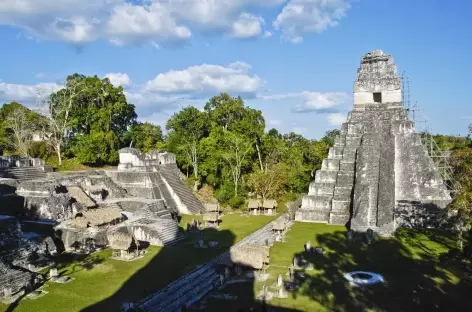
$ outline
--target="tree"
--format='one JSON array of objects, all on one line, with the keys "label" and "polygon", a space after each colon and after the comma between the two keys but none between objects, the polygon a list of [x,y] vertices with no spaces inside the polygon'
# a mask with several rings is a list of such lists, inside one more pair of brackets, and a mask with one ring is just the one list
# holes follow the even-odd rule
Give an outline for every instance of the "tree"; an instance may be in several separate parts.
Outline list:
[{"label": "tree", "polygon": [[[122,87],[114,87],[107,78],[101,79],[96,76],[90,77],[78,74],[74,74],[67,77],[64,88],[51,94],[47,100],[41,102],[40,112],[47,118],[47,124],[43,129],[44,134],[56,152],[59,164],[62,164],[62,153],[66,140],[71,143],[70,151],[74,152],[83,161],[92,165],[95,158],[97,164],[108,163],[114,163],[118,160],[117,151],[120,147],[119,141],[136,121],[136,115],[134,105],[128,103]],[[100,143],[99,138],[103,139],[103,146],[99,146],[100,156],[91,155],[89,151],[81,149],[92,149],[86,144],[91,144],[96,148]]]},{"label": "tree", "polygon": [[75,145],[73,149],[79,161],[84,164],[95,166],[102,166],[106,164],[114,164],[118,162],[119,158],[118,150],[119,148],[119,139],[115,133],[111,131],[106,132],[102,131],[93,131],[89,134],[85,135],[80,134],[75,137]]},{"label": "tree", "polygon": [[232,180],[234,184],[234,195],[237,196],[238,194],[238,187],[241,177],[242,170],[243,166],[247,164],[247,156],[252,149],[254,142],[240,134],[228,131],[226,131],[223,136],[224,144],[224,152],[222,153],[222,157],[228,165],[230,169]]},{"label": "tree", "polygon": [[273,198],[279,196],[283,191],[283,189],[286,184],[288,180],[288,169],[286,165],[282,163],[276,163],[278,164],[273,164],[265,170],[258,170],[250,174],[248,180],[248,184],[254,191],[264,199],[269,198]]},{"label": "tree", "polygon": [[73,115],[77,107],[77,99],[85,92],[83,82],[81,78],[73,75],[68,77],[64,88],[52,93],[47,100],[40,101],[39,113],[45,117],[45,122],[42,128],[42,133],[56,153],[58,160],[58,164],[62,166],[62,150],[66,137],[71,133]]},{"label": "tree", "polygon": [[138,123],[134,124],[126,134],[126,138],[125,141],[129,141],[131,145],[133,144],[138,149],[144,152],[147,152],[154,149],[162,149],[164,146],[163,136],[161,128],[159,125],[155,125],[146,121],[145,123]]},{"label": "tree", "polygon": [[22,155],[28,156],[30,147],[32,142],[32,136],[36,127],[32,118],[29,110],[20,104],[16,103],[12,103],[13,107],[3,122],[4,126],[11,134],[12,140],[8,143],[14,150]]},{"label": "tree", "polygon": [[101,131],[106,132],[113,131],[118,137],[122,137],[136,121],[137,116],[135,112],[135,106],[128,103],[122,87],[116,87],[111,84],[108,78],[101,79],[97,76],[89,77],[83,75],[75,74],[68,77],[68,79],[80,82],[81,90],[80,96],[75,99],[75,105],[71,121],[73,133],[88,134],[92,131],[97,132]]},{"label": "tree", "polygon": [[269,167],[275,164],[280,162],[282,160],[282,156],[285,148],[285,145],[282,139],[282,135],[280,135],[276,129],[272,129],[261,137],[261,151],[259,154],[260,166],[262,171],[267,171]]},{"label": "tree", "polygon": [[199,149],[200,140],[207,134],[207,122],[206,114],[194,107],[189,106],[174,114],[167,123],[166,128],[169,132],[168,135],[169,147],[179,153],[185,154],[190,163],[193,168],[193,172],[195,180],[194,187],[195,192],[198,189],[199,181],[200,147]]}]

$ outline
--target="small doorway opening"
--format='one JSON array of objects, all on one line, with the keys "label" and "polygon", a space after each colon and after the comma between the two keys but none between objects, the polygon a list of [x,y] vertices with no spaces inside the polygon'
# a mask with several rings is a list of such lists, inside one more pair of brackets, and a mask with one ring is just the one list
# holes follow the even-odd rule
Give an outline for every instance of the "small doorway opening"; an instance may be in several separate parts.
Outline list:
[{"label": "small doorway opening", "polygon": [[373,99],[375,103],[382,103],[382,94],[379,92],[375,93],[373,93]]}]

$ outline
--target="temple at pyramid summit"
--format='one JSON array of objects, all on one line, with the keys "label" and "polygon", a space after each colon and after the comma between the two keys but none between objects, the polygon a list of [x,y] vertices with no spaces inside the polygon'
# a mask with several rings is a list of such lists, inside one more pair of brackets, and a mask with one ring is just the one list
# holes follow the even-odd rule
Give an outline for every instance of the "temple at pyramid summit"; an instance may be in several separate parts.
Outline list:
[{"label": "temple at pyramid summit", "polygon": [[321,222],[333,224],[344,224],[355,231],[365,231],[370,228],[380,234],[388,235],[393,233],[398,226],[404,225],[415,226],[425,226],[429,223],[433,224],[436,214],[451,202],[451,196],[439,172],[422,143],[420,135],[415,130],[413,122],[408,119],[407,111],[403,105],[401,83],[392,56],[377,49],[362,56],[354,87],[354,106],[342,126],[340,135],[336,137],[334,146],[330,148],[328,158],[323,160],[322,168],[316,172],[315,180],[310,183],[308,195],[304,196],[300,208],[296,213],[295,220],[305,222]]}]

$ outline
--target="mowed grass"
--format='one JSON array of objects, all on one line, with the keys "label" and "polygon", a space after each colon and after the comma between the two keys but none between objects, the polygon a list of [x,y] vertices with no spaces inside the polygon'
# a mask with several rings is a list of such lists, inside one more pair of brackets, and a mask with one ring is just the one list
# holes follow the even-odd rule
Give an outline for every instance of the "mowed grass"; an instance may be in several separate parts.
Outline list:
[{"label": "mowed grass", "polygon": [[[20,312],[25,311],[119,311],[122,303],[139,300],[164,287],[172,281],[196,268],[197,266],[210,260],[246,236],[272,221],[276,217],[260,216],[253,216],[249,217],[236,214],[223,216],[219,230],[207,229],[203,230],[205,242],[213,240],[218,241],[221,247],[219,249],[209,248],[204,249],[194,248],[194,244],[199,238],[199,234],[189,233],[187,239],[174,246],[168,247],[149,247],[149,253],[139,260],[128,262],[111,259],[111,250],[106,250],[92,254],[82,260],[70,261],[65,262],[58,273],[75,278],[72,282],[65,284],[46,283],[45,289],[49,294],[34,300],[24,298],[14,310]],[[198,216],[182,216],[180,224],[183,229],[194,218],[202,218]],[[0,311],[7,311],[9,305],[0,305]]]},{"label": "mowed grass", "polygon": [[[288,278],[286,274],[295,254],[302,255],[315,269],[306,271],[306,277],[299,280],[301,287],[290,293],[287,299],[273,299],[266,304],[277,311],[472,311],[472,301],[470,295],[472,283],[464,274],[465,266],[470,264],[446,259],[442,256],[456,244],[453,234],[434,230],[422,230],[400,229],[394,239],[378,239],[371,245],[365,244],[364,236],[357,236],[356,241],[349,243],[346,239],[346,231],[343,227],[321,224],[295,223],[286,236],[287,242],[275,243],[270,252],[270,266],[268,271],[271,275],[268,281],[229,285],[220,292],[238,295],[240,300],[230,301],[211,299],[205,311],[236,311],[240,309],[261,308],[262,303],[255,299],[265,283],[272,292],[276,291],[275,285],[278,274],[282,274],[284,280]],[[378,273],[384,276],[386,283],[367,287],[352,287],[344,280],[343,273],[360,270]],[[327,252],[323,255],[304,252],[304,244],[309,240],[314,247],[321,247]]]}]

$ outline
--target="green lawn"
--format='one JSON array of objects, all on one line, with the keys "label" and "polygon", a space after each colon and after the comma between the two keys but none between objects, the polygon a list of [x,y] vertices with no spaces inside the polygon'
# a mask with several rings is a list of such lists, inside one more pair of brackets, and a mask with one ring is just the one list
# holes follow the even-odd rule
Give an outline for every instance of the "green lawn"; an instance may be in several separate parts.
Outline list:
[{"label": "green lawn", "polygon": [[[212,299],[205,311],[237,311],[242,308],[257,307],[262,304],[253,298],[261,290],[264,283],[270,287],[275,284],[278,274],[285,276],[295,254],[304,253],[304,245],[309,239],[313,247],[321,246],[327,251],[325,255],[305,254],[307,259],[314,267],[301,282],[301,288],[289,294],[288,299],[274,299],[266,303],[277,311],[472,311],[472,301],[469,296],[472,285],[464,276],[464,265],[471,265],[450,260],[441,260],[440,255],[455,246],[455,242],[449,233],[431,230],[414,230],[400,229],[396,238],[376,240],[372,245],[366,245],[361,237],[355,243],[347,243],[345,236],[346,232],[343,227],[321,224],[295,223],[287,235],[287,243],[277,243],[271,248],[269,272],[271,276],[269,280],[263,283],[253,282],[229,285],[221,292],[239,295],[239,301],[227,301]],[[350,286],[343,278],[343,274],[355,270],[362,270],[383,274],[386,284],[360,288]]]},{"label": "green lawn", "polygon": [[[194,242],[199,238],[198,234],[189,233],[188,238],[184,241],[172,247],[149,247],[150,252],[142,259],[130,262],[119,261],[111,259],[111,249],[95,253],[80,261],[70,261],[65,263],[63,268],[58,272],[75,278],[71,283],[63,284],[47,283],[44,289],[50,293],[35,300],[23,299],[13,311],[69,311],[118,311],[122,303],[127,301],[138,300],[165,286],[172,281],[211,259],[238,241],[274,219],[274,217],[260,216],[245,217],[238,214],[223,216],[219,230],[205,229],[204,234],[205,241],[215,240],[221,244],[221,249],[194,249]],[[195,216],[183,216],[179,224],[184,228]],[[0,305],[0,311],[7,311],[8,305]]]}]

